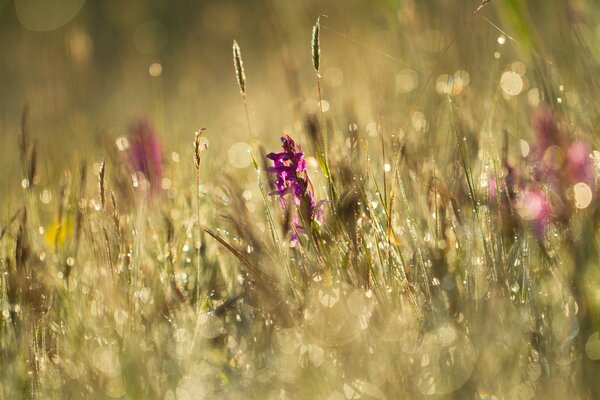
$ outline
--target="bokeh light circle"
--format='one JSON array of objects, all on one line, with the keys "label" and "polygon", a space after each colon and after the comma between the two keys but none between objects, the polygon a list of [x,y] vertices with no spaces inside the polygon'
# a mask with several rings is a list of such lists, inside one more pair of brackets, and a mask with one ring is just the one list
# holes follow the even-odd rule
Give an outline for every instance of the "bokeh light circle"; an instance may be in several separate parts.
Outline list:
[{"label": "bokeh light circle", "polygon": [[18,19],[22,26],[33,31],[49,31],[57,29],[63,26],[72,20],[79,13],[86,0],[63,0],[59,2],[46,0],[15,0],[15,8]]}]

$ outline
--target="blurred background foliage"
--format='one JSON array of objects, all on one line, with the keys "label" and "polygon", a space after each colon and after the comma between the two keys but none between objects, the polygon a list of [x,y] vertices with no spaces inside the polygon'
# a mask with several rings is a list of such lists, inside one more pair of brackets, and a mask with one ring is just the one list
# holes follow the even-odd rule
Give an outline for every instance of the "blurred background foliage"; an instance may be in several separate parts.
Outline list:
[{"label": "blurred background foliage", "polygon": [[[206,126],[212,150],[208,164],[222,166],[228,150],[235,143],[248,140],[231,61],[231,45],[233,37],[240,43],[246,66],[251,117],[261,139],[274,144],[281,132],[299,130],[299,112],[315,94],[315,82],[310,60],[310,28],[319,13],[330,16],[323,21],[322,46],[324,96],[333,111],[352,111],[363,125],[382,116],[392,126],[402,126],[410,117],[409,106],[434,107],[445,99],[435,94],[435,79],[440,74],[466,70],[470,77],[470,95],[491,99],[491,84],[498,80],[493,71],[515,61],[532,62],[556,74],[556,65],[566,86],[581,79],[580,71],[591,63],[597,69],[600,56],[600,26],[594,23],[600,7],[595,1],[573,0],[494,0],[473,16],[479,1],[412,0],[336,1],[181,1],[174,3],[165,0],[97,1],[71,0],[48,2],[40,0],[0,1],[0,89],[0,132],[3,142],[0,163],[4,171],[13,171],[17,162],[16,146],[23,107],[27,104],[30,110],[30,130],[43,150],[40,180],[50,179],[88,157],[102,158],[103,144],[123,135],[133,117],[149,116],[170,151],[189,143],[193,130]],[[510,37],[499,61],[494,59],[500,28]],[[7,191],[18,174],[6,173],[0,179],[2,190]],[[341,121],[336,127],[340,136],[348,130]],[[483,118],[488,108],[470,110]],[[514,100],[515,108],[523,107],[524,101]],[[585,82],[597,88],[597,80],[591,79]],[[444,140],[432,134],[430,141]]]}]

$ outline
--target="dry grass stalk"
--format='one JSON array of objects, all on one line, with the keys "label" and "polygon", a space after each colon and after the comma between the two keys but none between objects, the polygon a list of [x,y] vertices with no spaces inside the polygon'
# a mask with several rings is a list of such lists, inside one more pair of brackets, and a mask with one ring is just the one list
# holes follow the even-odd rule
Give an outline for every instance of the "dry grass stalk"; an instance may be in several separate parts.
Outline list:
[{"label": "dry grass stalk", "polygon": [[103,160],[100,165],[100,167],[98,175],[98,189],[100,200],[100,202],[102,210],[106,209],[105,208],[105,160]]},{"label": "dry grass stalk", "polygon": [[112,214],[112,218],[117,238],[120,242],[121,237],[120,218],[119,212],[117,207],[116,198],[114,192],[111,191],[111,196]]}]

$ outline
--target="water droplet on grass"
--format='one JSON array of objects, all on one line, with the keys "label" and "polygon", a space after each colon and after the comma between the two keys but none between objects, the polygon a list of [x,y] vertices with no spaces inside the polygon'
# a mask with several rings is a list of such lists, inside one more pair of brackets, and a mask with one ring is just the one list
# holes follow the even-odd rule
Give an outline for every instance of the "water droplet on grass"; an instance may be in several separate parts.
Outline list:
[{"label": "water droplet on grass", "polygon": [[584,209],[588,207],[591,203],[593,198],[593,194],[591,188],[587,184],[583,182],[579,182],[573,186],[574,202],[576,208],[580,209]]},{"label": "water droplet on grass", "polygon": [[507,71],[502,74],[500,81],[500,85],[502,89],[507,95],[512,96],[516,96],[522,92],[523,86],[523,81],[520,75],[513,71]]},{"label": "water droplet on grass", "polygon": [[249,166],[252,161],[251,153],[252,149],[248,143],[243,142],[239,142],[232,145],[227,153],[229,159],[229,163],[236,168],[245,168]]}]

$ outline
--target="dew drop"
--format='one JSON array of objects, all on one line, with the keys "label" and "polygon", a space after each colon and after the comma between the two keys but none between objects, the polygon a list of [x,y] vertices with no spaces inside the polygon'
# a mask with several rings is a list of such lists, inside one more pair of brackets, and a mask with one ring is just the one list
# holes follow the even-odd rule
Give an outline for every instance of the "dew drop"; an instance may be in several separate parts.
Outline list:
[{"label": "dew drop", "polygon": [[505,93],[510,96],[516,96],[522,92],[523,86],[523,82],[521,76],[517,73],[513,71],[507,71],[502,74],[500,82],[500,86]]},{"label": "dew drop", "polygon": [[594,332],[588,339],[585,347],[587,356],[592,360],[600,360],[600,332]]},{"label": "dew drop", "polygon": [[250,145],[244,142],[239,142],[234,144],[229,148],[228,153],[228,157],[230,164],[236,168],[241,169],[245,168],[249,166],[251,162],[251,149]]},{"label": "dew drop", "polygon": [[592,202],[593,194],[591,188],[587,184],[583,182],[579,182],[573,186],[574,199],[575,207],[579,209],[584,209],[588,207]]},{"label": "dew drop", "polygon": [[148,71],[151,76],[154,77],[158,77],[162,74],[163,70],[162,66],[160,63],[156,62],[157,63],[152,63],[149,67]]}]

